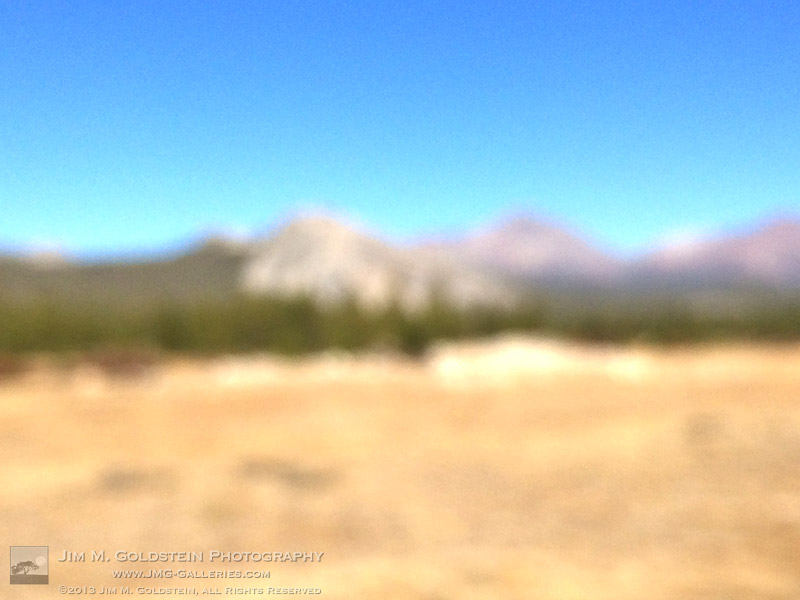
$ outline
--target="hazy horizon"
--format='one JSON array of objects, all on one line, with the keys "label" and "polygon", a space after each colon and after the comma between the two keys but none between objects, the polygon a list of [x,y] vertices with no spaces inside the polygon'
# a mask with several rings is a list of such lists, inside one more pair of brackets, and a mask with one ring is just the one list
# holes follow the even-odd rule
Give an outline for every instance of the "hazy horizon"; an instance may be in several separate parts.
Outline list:
[{"label": "hazy horizon", "polygon": [[598,237],[576,227],[571,223],[528,212],[510,210],[468,227],[412,232],[404,236],[393,236],[371,223],[354,215],[324,209],[307,207],[289,211],[268,223],[261,223],[249,228],[241,227],[237,228],[199,224],[195,231],[148,245],[110,247],[99,249],[83,249],[70,247],[50,240],[33,240],[23,244],[11,245],[0,239],[0,255],[25,257],[36,256],[95,262],[158,259],[169,255],[180,254],[216,238],[225,241],[248,243],[271,236],[290,223],[298,220],[318,218],[331,219],[358,232],[398,247],[409,247],[446,241],[455,241],[500,227],[516,218],[523,218],[570,233],[600,252],[620,260],[633,260],[664,249],[682,244],[750,234],[779,221],[800,222],[800,211],[777,211],[743,222],[708,229],[692,228],[679,229],[643,242],[640,246],[625,249],[614,246],[609,240]]}]

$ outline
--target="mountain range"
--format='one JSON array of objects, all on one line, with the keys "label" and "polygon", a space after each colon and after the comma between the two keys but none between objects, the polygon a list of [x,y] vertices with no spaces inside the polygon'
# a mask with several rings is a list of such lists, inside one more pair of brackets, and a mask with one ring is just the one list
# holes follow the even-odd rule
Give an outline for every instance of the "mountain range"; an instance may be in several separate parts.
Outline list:
[{"label": "mountain range", "polygon": [[294,296],[303,293],[324,304],[353,300],[372,309],[395,303],[411,311],[437,300],[460,307],[477,306],[508,307],[544,291],[576,296],[598,294],[635,295],[653,293],[710,297],[756,289],[760,298],[769,298],[772,293],[800,295],[800,218],[779,218],[729,234],[670,243],[638,257],[623,259],[606,251],[567,228],[523,215],[512,217],[484,229],[459,236],[398,245],[328,216],[301,216],[253,239],[235,240],[220,236],[206,238],[174,255],[139,260],[86,262],[65,259],[50,255],[0,255],[0,300],[13,302],[37,300],[126,304],[153,301],[223,300],[236,294]]}]

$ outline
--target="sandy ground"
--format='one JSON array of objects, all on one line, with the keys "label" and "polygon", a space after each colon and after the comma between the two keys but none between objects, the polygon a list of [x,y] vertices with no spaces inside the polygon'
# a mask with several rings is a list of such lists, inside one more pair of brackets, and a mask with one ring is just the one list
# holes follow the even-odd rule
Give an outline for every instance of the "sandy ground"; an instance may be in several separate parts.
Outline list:
[{"label": "sandy ground", "polygon": [[[0,385],[0,506],[5,541],[0,560],[9,565],[9,545],[50,546],[49,586],[0,585],[3,599],[52,598],[90,593],[60,594],[59,586],[129,587],[168,588],[220,589],[223,598],[274,597],[244,592],[266,587],[320,588],[324,598],[377,600],[568,599],[793,600],[800,597],[800,348],[712,347],[668,351],[572,347],[552,342],[514,339],[439,349],[423,363],[330,356],[289,363],[263,357],[171,362],[140,378],[110,378],[89,368],[62,370],[44,367]],[[310,563],[117,563],[116,551],[325,552],[322,561]],[[270,579],[114,579],[111,570],[155,567],[196,570],[270,570]],[[56,562],[65,550],[87,553],[87,562]],[[90,562],[91,550],[105,550],[112,562]]]}]

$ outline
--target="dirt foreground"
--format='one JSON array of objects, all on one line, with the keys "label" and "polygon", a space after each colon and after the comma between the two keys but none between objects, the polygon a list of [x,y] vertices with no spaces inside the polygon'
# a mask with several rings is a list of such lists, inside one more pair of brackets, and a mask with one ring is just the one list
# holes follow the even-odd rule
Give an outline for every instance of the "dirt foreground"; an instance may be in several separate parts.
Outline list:
[{"label": "dirt foreground", "polygon": [[[199,598],[283,597],[286,589],[320,591],[323,598],[342,600],[603,599],[750,600],[800,599],[800,347],[712,347],[672,350],[593,348],[511,338],[468,346],[440,347],[420,364],[375,357],[324,356],[292,363],[261,356],[172,362],[135,377],[112,377],[90,368],[58,369],[45,366],[0,384],[0,507],[5,541],[0,560],[7,565],[10,545],[49,545],[49,586],[1,584],[0,598],[21,599],[97,595],[104,589],[154,599],[193,589]],[[113,570],[155,568],[192,571],[195,577],[118,578]],[[129,557],[154,552],[203,552],[202,562],[132,561]],[[210,552],[278,554],[280,561],[210,561]],[[269,571],[269,578],[198,578],[202,571]],[[66,551],[85,554],[86,561],[58,561]],[[105,551],[105,558],[92,562],[92,551]],[[296,552],[313,559],[282,560]]]}]

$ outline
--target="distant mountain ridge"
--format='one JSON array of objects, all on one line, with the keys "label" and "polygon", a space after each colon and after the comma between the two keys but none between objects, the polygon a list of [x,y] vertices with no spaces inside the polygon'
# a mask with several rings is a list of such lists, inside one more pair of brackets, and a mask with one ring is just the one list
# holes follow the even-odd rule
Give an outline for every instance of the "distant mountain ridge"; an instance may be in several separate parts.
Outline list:
[{"label": "distant mountain ridge", "polygon": [[449,242],[432,243],[431,248],[476,265],[512,276],[533,280],[557,282],[586,281],[597,283],[618,276],[622,267],[621,261],[600,250],[564,228],[525,216],[515,216],[494,226]]},{"label": "distant mountain ridge", "polygon": [[567,289],[574,294],[601,288],[626,293],[655,286],[668,290],[760,286],[793,293],[800,291],[800,218],[780,218],[738,233],[668,245],[627,261],[616,257],[565,228],[525,216],[516,216],[491,227],[453,239],[396,246],[330,216],[308,216],[295,219],[266,234],[249,240],[210,237],[181,253],[155,260],[87,264],[67,259],[41,261],[19,256],[0,256],[0,301],[50,300],[107,303],[220,300],[239,294],[292,296],[306,295],[326,305],[352,299],[366,307],[377,308],[395,304],[413,311],[438,300],[460,307],[478,306],[509,307],[529,297],[534,290]]},{"label": "distant mountain ridge", "polygon": [[420,248],[403,248],[395,247],[327,217],[308,217],[291,222],[272,236],[252,244],[242,271],[242,288],[251,293],[290,295],[307,294],[325,303],[337,302],[353,297],[363,305],[373,308],[385,306],[395,301],[405,308],[417,309],[438,298],[456,306],[485,305],[508,305],[514,301],[515,292],[497,276]]},{"label": "distant mountain ridge", "polygon": [[681,244],[663,247],[640,259],[636,267],[654,275],[673,279],[677,277],[689,278],[697,281],[750,282],[782,287],[800,287],[800,219],[783,218],[773,220],[757,228],[752,228],[743,232],[696,240]]}]

